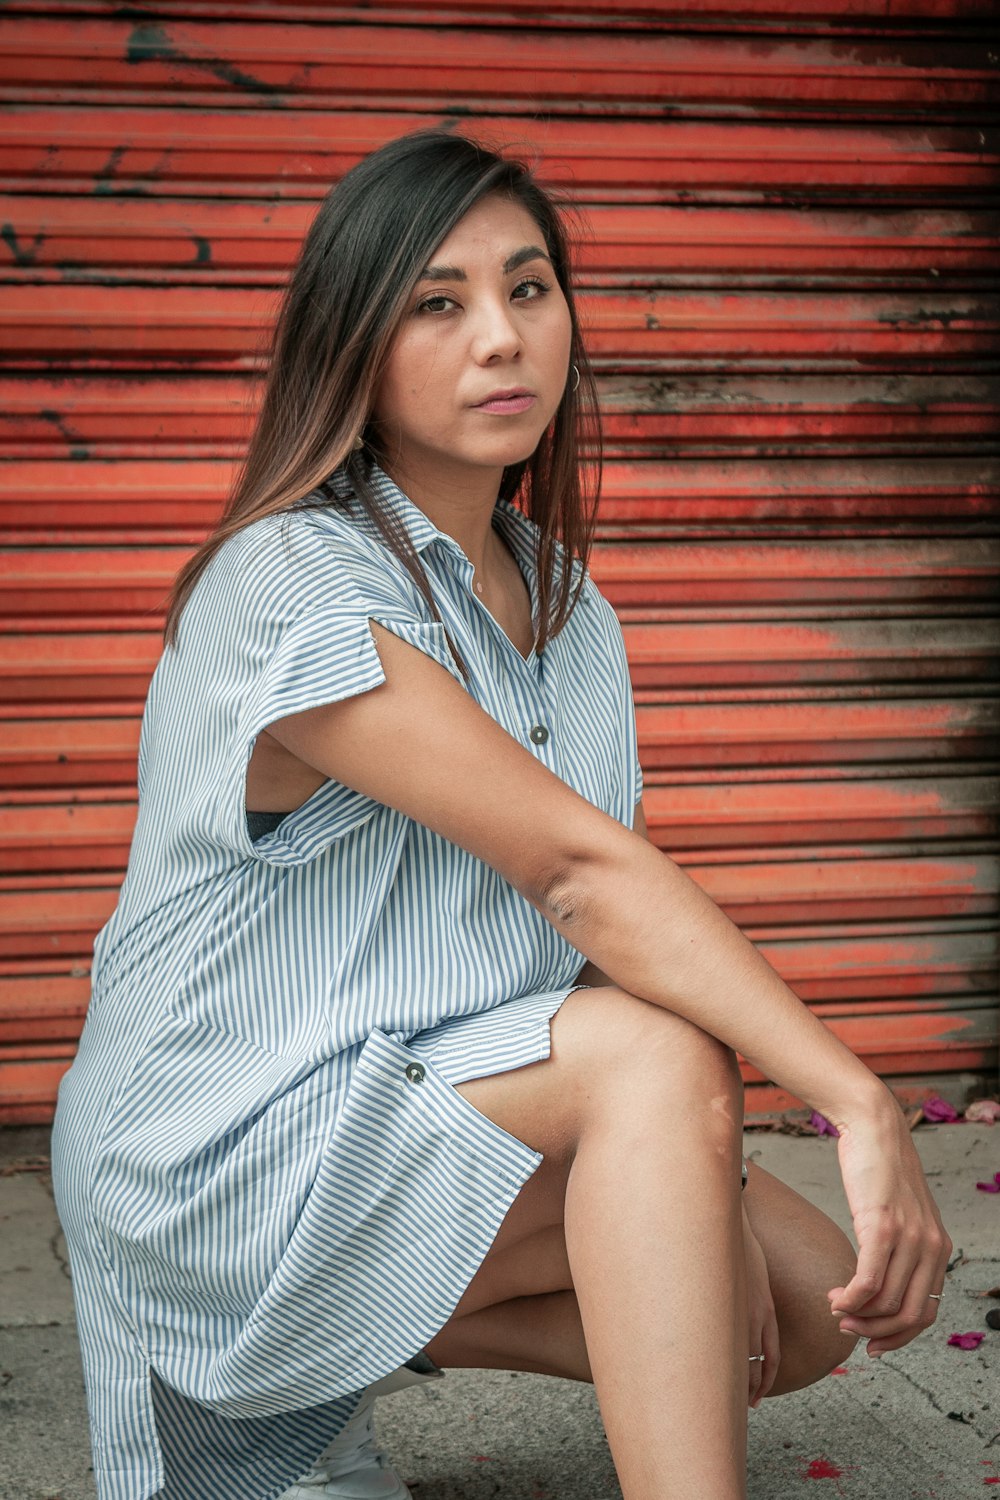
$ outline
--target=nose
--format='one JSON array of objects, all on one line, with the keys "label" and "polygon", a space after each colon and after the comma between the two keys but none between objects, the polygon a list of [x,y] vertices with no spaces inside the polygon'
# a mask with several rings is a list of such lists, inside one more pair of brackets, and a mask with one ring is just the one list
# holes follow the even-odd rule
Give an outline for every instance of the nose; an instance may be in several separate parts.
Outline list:
[{"label": "nose", "polygon": [[477,362],[486,365],[498,359],[508,360],[516,356],[521,350],[521,337],[505,299],[489,298],[484,301],[477,311],[473,326],[472,353]]}]

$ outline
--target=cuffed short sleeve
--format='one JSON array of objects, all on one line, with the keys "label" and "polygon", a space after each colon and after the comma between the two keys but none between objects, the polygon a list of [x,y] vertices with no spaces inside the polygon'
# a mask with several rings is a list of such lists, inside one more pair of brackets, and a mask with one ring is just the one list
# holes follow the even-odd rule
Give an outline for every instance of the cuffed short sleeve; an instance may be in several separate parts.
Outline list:
[{"label": "cuffed short sleeve", "polygon": [[[386,677],[368,622],[373,619],[461,678],[440,624],[399,620],[382,616],[362,604],[360,615],[326,611],[295,623],[284,636],[250,694],[238,738],[244,759],[238,786],[241,816],[245,801],[245,774],[258,734],[277,719],[309,708],[338,702],[381,685]],[[264,837],[249,843],[255,857],[272,864],[299,864],[317,856],[325,847],[369,821],[382,805],[374,799],[330,778],[303,804]]]},{"label": "cuffed short sleeve", "polygon": [[330,779],[271,831],[253,841],[246,824],[246,773],[259,734],[275,721],[310,708],[335,703],[379,687],[387,679],[371,629],[371,620],[407,641],[463,681],[441,623],[418,618],[414,604],[402,593],[369,597],[353,576],[349,557],[339,557],[337,547],[307,528],[301,528],[289,539],[262,523],[256,534],[234,542],[199,597],[189,625],[189,652],[202,658],[191,685],[215,694],[203,707],[219,752],[206,816],[214,836],[240,856],[278,865],[301,865],[370,820],[383,807],[375,799]]}]

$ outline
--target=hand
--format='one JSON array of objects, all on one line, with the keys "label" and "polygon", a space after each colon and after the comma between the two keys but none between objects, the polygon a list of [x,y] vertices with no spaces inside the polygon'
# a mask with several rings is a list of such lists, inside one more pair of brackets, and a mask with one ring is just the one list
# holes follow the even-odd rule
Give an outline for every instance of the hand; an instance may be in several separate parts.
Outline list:
[{"label": "hand", "polygon": [[763,1362],[756,1360],[748,1362],[749,1377],[748,1400],[751,1408],[756,1408],[771,1388],[777,1375],[780,1361],[778,1329],[765,1258],[761,1247],[751,1229],[745,1211],[742,1217],[747,1273],[747,1294],[749,1329],[749,1351],[751,1355],[761,1353],[765,1356]]},{"label": "hand", "polygon": [[836,1286],[828,1294],[834,1315],[841,1313],[840,1329],[868,1339],[868,1354],[873,1357],[902,1346],[934,1322],[940,1304],[928,1294],[941,1293],[952,1246],[928,1187],[902,1111],[886,1089],[884,1102],[876,1116],[840,1126],[839,1162],[859,1249],[856,1273],[846,1288]]}]

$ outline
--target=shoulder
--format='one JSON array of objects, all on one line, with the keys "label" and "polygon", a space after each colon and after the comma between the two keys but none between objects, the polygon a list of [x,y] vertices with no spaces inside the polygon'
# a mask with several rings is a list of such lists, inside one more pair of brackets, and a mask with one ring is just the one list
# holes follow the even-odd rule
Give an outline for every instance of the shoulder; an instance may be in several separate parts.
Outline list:
[{"label": "shoulder", "polygon": [[320,509],[297,506],[249,523],[220,545],[199,580],[191,599],[196,614],[206,614],[242,630],[256,620],[284,624],[317,612],[336,613],[388,612],[406,617],[413,612],[414,587],[402,567],[387,567],[388,549],[373,542],[351,519],[328,506]]},{"label": "shoulder", "polygon": [[237,578],[248,595],[266,592],[275,586],[289,587],[307,594],[313,586],[337,586],[342,580],[342,571],[338,563],[338,551],[345,555],[350,546],[349,531],[341,537],[339,547],[333,537],[316,526],[309,511],[293,508],[263,517],[244,526],[220,546],[206,570],[206,576],[230,582]]}]

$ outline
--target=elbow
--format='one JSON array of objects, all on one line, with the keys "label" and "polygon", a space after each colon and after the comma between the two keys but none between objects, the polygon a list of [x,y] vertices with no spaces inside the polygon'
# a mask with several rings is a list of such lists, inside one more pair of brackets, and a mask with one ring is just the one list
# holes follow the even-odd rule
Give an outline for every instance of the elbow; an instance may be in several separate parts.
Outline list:
[{"label": "elbow", "polygon": [[577,932],[631,874],[637,859],[647,858],[652,846],[614,819],[585,804],[588,810],[586,826],[581,836],[573,838],[564,827],[559,847],[550,851],[541,869],[535,869],[526,893],[546,918],[565,933]]},{"label": "elbow", "polygon": [[564,874],[560,876],[546,884],[539,893],[536,903],[549,921],[560,927],[571,924],[578,904],[578,898]]},{"label": "elbow", "polygon": [[538,886],[534,898],[534,903],[550,923],[564,932],[568,929],[577,930],[590,906],[586,880],[582,870],[576,863],[562,865]]}]

